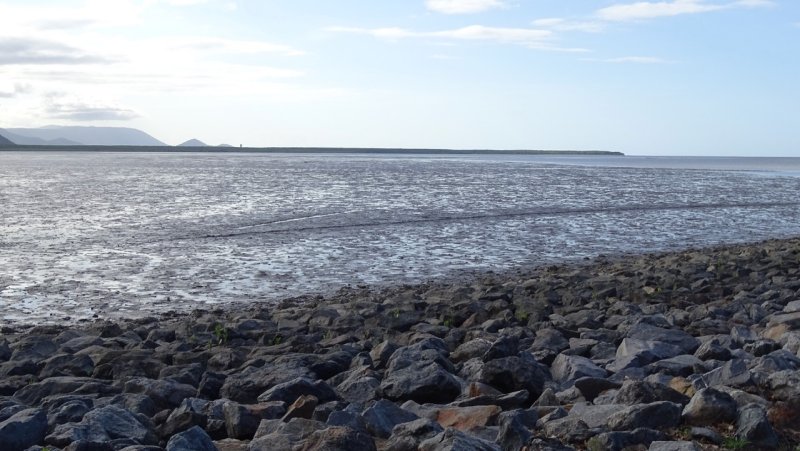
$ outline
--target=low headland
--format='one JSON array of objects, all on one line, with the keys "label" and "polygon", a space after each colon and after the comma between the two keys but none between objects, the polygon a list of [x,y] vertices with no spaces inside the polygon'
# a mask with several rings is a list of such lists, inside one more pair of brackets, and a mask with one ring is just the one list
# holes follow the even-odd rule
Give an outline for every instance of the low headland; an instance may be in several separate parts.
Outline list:
[{"label": "low headland", "polygon": [[384,155],[388,154],[419,155],[529,155],[556,156],[625,156],[622,152],[598,150],[546,150],[524,149],[448,149],[426,148],[370,148],[358,147],[350,148],[328,147],[223,147],[182,145],[178,146],[136,146],[116,145],[112,146],[90,145],[63,145],[53,146],[31,145],[9,145],[4,147],[0,143],[0,150],[42,152],[40,151],[75,152],[144,152],[195,153],[253,153],[276,154],[369,154]]},{"label": "low headland", "polygon": [[800,449],[800,242],[799,238],[668,253],[595,259],[581,264],[547,266],[503,275],[485,274],[460,283],[445,282],[383,288],[347,288],[331,296],[288,299],[276,306],[246,305],[233,310],[200,311],[115,322],[101,321],[69,326],[3,326],[0,346],[0,448],[4,450],[122,450],[129,451],[230,450],[603,450]]}]

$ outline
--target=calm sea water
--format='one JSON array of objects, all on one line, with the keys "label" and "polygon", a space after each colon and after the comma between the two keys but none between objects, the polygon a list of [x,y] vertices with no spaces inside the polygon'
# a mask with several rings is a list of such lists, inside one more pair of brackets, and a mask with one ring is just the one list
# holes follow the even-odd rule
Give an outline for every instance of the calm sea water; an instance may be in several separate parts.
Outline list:
[{"label": "calm sea water", "polygon": [[800,158],[738,158],[322,155],[57,152],[0,152],[0,313],[8,321],[58,321],[69,318],[130,316],[230,302],[268,301],[304,293],[322,292],[351,284],[412,282],[477,270],[496,270],[610,254],[663,250],[800,235]]}]

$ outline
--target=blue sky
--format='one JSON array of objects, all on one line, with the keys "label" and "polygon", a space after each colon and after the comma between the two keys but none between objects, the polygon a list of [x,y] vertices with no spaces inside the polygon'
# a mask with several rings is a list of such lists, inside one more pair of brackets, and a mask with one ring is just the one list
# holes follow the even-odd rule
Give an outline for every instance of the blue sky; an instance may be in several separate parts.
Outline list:
[{"label": "blue sky", "polygon": [[795,0],[428,0],[110,0],[68,1],[2,0],[0,6],[0,128],[55,124],[106,125],[138,127],[173,145],[190,138],[250,146],[316,146],[568,149],[601,149],[653,155],[800,155],[800,3]]}]

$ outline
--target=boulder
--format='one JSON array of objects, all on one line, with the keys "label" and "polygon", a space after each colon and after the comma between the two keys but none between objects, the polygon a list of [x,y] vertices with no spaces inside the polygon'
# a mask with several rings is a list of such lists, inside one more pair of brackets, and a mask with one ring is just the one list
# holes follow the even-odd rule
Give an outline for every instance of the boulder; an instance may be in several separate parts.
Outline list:
[{"label": "boulder", "polygon": [[778,446],[778,436],[768,420],[767,413],[763,407],[757,404],[751,404],[744,407],[738,412],[738,416],[736,420],[736,437],[742,439],[755,446],[767,449],[771,449]]},{"label": "boulder", "polygon": [[58,446],[64,446],[79,440],[100,443],[118,439],[129,439],[139,444],[146,445],[154,445],[158,443],[158,439],[154,433],[150,424],[143,424],[141,420],[130,412],[116,406],[111,405],[87,412],[79,423],[69,423],[57,426],[45,439],[46,443]]},{"label": "boulder", "polygon": [[385,446],[385,451],[417,451],[419,444],[423,441],[433,437],[442,432],[443,428],[439,424],[428,419],[421,418],[413,421],[399,424],[393,428],[391,435]]},{"label": "boulder", "polygon": [[166,447],[166,451],[220,451],[212,440],[202,428],[195,426],[186,431],[173,436],[168,442]]},{"label": "boulder", "polygon": [[390,401],[381,399],[372,406],[364,411],[362,415],[368,431],[373,435],[380,438],[388,438],[391,434],[394,427],[399,424],[413,421],[419,418],[416,414],[403,409]]},{"label": "boulder", "polygon": [[614,431],[621,431],[632,430],[640,428],[646,428],[660,430],[677,427],[681,421],[681,417],[682,405],[666,401],[661,401],[648,404],[639,404],[631,406],[611,415],[608,419],[607,423],[609,428]]},{"label": "boulder", "polygon": [[350,451],[354,450],[373,451],[377,451],[373,438],[364,433],[345,427],[334,426],[323,430],[317,431],[310,435],[306,441],[302,446],[298,447],[298,451]]},{"label": "boulder", "polygon": [[527,390],[529,395],[529,402],[536,399],[543,393],[545,381],[549,378],[549,370],[537,362],[531,354],[523,352],[516,356],[491,360],[482,367],[479,376],[479,381],[487,384],[505,393],[521,390]]},{"label": "boulder", "polygon": [[157,380],[137,377],[129,380],[124,384],[124,392],[128,393],[143,394],[151,398],[158,408],[165,409],[171,409],[179,406],[184,399],[193,397],[197,394],[197,389],[190,385],[178,383],[170,380]]},{"label": "boulder", "polygon": [[47,414],[41,409],[26,409],[16,413],[4,421],[0,422],[0,442],[4,451],[22,451],[32,446],[42,442],[47,431],[48,425]]},{"label": "boulder", "polygon": [[700,389],[692,398],[683,410],[682,416],[686,424],[697,426],[704,426],[713,425],[719,423],[727,423],[732,422],[736,419],[738,407],[735,400],[727,393],[711,388]]},{"label": "boulder", "polygon": [[598,366],[591,360],[585,357],[573,355],[567,355],[562,353],[557,356],[551,365],[550,371],[553,379],[558,382],[563,383],[571,383],[580,378],[586,377],[603,378],[607,375],[606,371]]},{"label": "boulder", "polygon": [[500,451],[501,449],[498,445],[467,434],[461,431],[454,429],[448,429],[420,443],[419,447],[419,451],[459,451],[463,450],[478,451]]},{"label": "boulder", "polygon": [[312,395],[316,397],[319,402],[326,402],[335,400],[338,398],[334,390],[325,382],[321,380],[315,380],[305,377],[300,377],[277,385],[263,392],[258,398],[259,402],[282,401],[291,404],[301,396],[306,395]]}]

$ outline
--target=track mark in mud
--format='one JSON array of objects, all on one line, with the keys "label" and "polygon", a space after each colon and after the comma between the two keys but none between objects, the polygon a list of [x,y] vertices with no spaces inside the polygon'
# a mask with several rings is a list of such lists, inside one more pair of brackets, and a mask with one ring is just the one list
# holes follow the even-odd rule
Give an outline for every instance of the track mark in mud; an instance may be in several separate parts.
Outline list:
[{"label": "track mark in mud", "polygon": [[[557,216],[604,213],[644,212],[655,211],[704,210],[735,208],[774,208],[800,206],[800,202],[773,202],[769,203],[721,203],[674,205],[659,205],[645,206],[641,205],[605,208],[541,209],[530,211],[503,212],[467,215],[458,215],[435,217],[425,217],[396,220],[307,226],[287,229],[283,228],[252,231],[241,231],[217,234],[209,234],[198,237],[190,237],[178,238],[175,240],[228,238],[240,236],[277,233],[343,229],[358,227],[373,227],[420,224],[488,219],[495,219],[499,220],[539,216]],[[238,230],[265,226],[338,215],[338,213],[318,215],[268,222],[261,224],[235,228]]]}]

